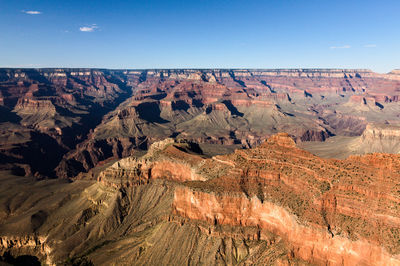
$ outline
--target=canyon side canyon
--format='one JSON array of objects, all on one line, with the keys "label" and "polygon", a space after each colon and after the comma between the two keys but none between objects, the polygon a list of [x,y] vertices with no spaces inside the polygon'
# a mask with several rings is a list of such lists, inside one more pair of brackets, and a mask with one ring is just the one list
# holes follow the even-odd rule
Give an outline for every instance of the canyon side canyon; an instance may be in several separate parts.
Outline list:
[{"label": "canyon side canyon", "polygon": [[400,265],[400,69],[383,75],[362,69],[214,69],[128,70],[88,69],[3,69],[0,75],[0,263],[11,263],[27,257],[49,265],[193,265]]}]

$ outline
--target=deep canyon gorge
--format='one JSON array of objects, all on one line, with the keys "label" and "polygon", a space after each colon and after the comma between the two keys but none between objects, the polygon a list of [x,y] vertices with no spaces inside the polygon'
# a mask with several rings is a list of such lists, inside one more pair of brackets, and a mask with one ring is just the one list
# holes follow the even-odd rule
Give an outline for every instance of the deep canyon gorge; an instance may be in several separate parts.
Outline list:
[{"label": "deep canyon gorge", "polygon": [[52,265],[169,265],[194,264],[221,265],[400,265],[400,69],[382,74],[363,69],[169,69],[147,70],[73,69],[20,69],[2,68],[0,75],[0,261],[25,255],[35,256],[41,263]]}]

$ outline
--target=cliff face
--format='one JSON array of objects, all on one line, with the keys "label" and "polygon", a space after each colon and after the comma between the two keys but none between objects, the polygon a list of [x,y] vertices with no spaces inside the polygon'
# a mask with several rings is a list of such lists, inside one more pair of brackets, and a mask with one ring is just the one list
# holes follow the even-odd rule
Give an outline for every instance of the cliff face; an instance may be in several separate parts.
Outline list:
[{"label": "cliff face", "polygon": [[[186,181],[204,181],[204,178],[196,173],[192,168],[193,162],[200,163],[203,159],[200,157],[184,153],[174,147],[174,139],[167,139],[163,141],[156,142],[151,145],[147,154],[139,159],[128,157],[118,161],[100,173],[97,179],[100,183],[117,188],[130,187],[144,184],[148,184],[151,180],[160,179],[165,179],[171,181],[185,182]],[[190,147],[190,144],[186,143],[179,144],[184,147]],[[159,151],[163,151],[161,155]]]},{"label": "cliff face", "polygon": [[368,124],[366,128],[361,137],[362,137],[363,140],[373,139],[377,139],[386,140],[384,139],[391,140],[399,140],[400,136],[400,128],[395,126],[387,125],[380,125]]},{"label": "cliff face", "polygon": [[[9,251],[13,254],[31,254],[52,263],[61,263],[67,259],[89,261],[97,265],[110,263],[165,264],[190,264],[194,263],[223,264],[300,264],[311,263],[321,265],[398,265],[400,261],[399,231],[400,225],[400,174],[400,159],[398,155],[376,154],[353,156],[345,160],[322,159],[298,148],[289,134],[278,134],[270,138],[256,149],[237,150],[231,154],[205,158],[196,144],[188,142],[176,142],[170,139],[152,145],[147,154],[139,158],[125,158],[106,167],[93,177],[85,176],[71,183],[63,183],[59,180],[45,181],[35,186],[10,178],[2,181],[6,185],[0,194],[1,210],[0,237],[1,251]],[[19,186],[18,196],[6,186]],[[40,197],[31,205],[33,197]]]},{"label": "cliff face", "polygon": [[[308,141],[324,141],[334,135],[356,136],[361,134],[369,122],[377,122],[384,117],[389,124],[395,124],[398,119],[397,101],[400,82],[395,71],[384,75],[361,69],[352,70],[340,69],[261,69],[245,70],[231,69],[141,70],[70,69],[0,69],[0,109],[3,134],[5,141],[0,143],[0,151],[4,169],[14,169],[17,163],[39,177],[50,176],[69,178],[88,171],[102,161],[130,156],[138,149],[147,149],[151,143],[168,137],[191,140],[200,143],[254,147],[260,144],[269,136],[281,131],[288,132],[297,142]],[[25,155],[31,150],[40,150],[40,161]],[[45,166],[41,162],[50,156],[53,161]],[[19,134],[26,131],[30,134]]]},{"label": "cliff face", "polygon": [[319,156],[330,158],[338,158],[340,159],[345,158],[351,155],[360,154],[365,154],[377,152],[382,153],[400,154],[400,128],[398,125],[394,125],[378,123],[368,123],[361,136],[344,138],[340,137],[334,137],[322,144],[318,144],[310,142],[301,144],[302,147]]},{"label": "cliff face", "polygon": [[377,124],[369,124],[359,139],[358,142],[353,144],[353,148],[364,151],[364,153],[380,152],[393,153],[400,153],[400,127],[396,126]]},{"label": "cliff face", "polygon": [[208,193],[200,192],[196,192],[186,188],[180,188],[175,191],[174,205],[173,205],[175,213],[191,219],[208,221],[211,224],[217,224],[246,227],[257,227],[258,231],[254,239],[263,240],[268,240],[268,234],[265,232],[271,232],[284,238],[288,242],[291,247],[292,256],[313,263],[320,265],[355,265],[359,264],[368,265],[395,265],[400,262],[381,247],[375,245],[363,240],[352,241],[344,237],[339,236],[333,237],[331,233],[324,231],[320,229],[302,225],[297,221],[297,217],[291,214],[284,208],[269,202],[262,202],[256,197],[249,198],[230,196],[216,196]]}]

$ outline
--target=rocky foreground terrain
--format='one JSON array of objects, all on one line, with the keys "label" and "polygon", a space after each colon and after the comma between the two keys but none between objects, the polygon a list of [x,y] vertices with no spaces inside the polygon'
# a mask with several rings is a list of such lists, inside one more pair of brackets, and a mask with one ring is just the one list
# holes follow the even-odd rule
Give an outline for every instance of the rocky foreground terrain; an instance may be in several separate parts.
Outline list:
[{"label": "rocky foreground terrain", "polygon": [[72,178],[82,172],[87,172],[98,164],[128,156],[147,149],[151,143],[169,137],[189,140],[208,145],[218,144],[227,147],[255,147],[271,135],[280,132],[288,132],[297,142],[312,141],[324,141],[332,137],[342,137],[361,136],[368,124],[380,123],[386,126],[398,126],[400,110],[399,100],[400,72],[394,71],[387,74],[379,74],[366,70],[312,69],[241,70],[120,70],[85,69],[0,69],[0,167],[19,175],[33,175],[39,178],[51,177]]},{"label": "rocky foreground terrain", "polygon": [[37,263],[53,265],[180,265],[184,264],[331,265],[400,265],[400,70],[380,74],[364,70],[315,69],[237,70],[117,70],[95,69],[0,69],[0,263],[16,264]]},{"label": "rocky foreground terrain", "polygon": [[245,265],[400,265],[400,156],[379,153],[350,157],[344,160],[322,159],[297,147],[294,141],[288,134],[282,133],[272,136],[256,148],[235,150],[232,154],[205,157],[197,144],[169,139],[153,144],[143,157],[129,157],[98,169],[96,174],[84,174],[72,182],[59,179],[36,181],[30,178],[11,176],[5,172],[1,175],[0,200],[0,252],[7,252],[3,259],[17,258],[23,254],[50,265],[140,265],[236,264]]}]

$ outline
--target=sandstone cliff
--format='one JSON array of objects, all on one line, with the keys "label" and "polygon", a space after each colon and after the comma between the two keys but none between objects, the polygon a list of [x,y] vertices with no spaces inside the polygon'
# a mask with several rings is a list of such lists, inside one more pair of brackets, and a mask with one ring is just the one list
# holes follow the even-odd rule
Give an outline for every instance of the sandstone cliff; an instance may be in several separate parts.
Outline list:
[{"label": "sandstone cliff", "polygon": [[310,142],[301,144],[302,147],[319,156],[330,158],[345,158],[350,155],[359,154],[376,153],[374,152],[385,153],[400,154],[400,126],[395,124],[368,123],[361,136],[355,137],[349,137],[345,138],[341,137],[334,137],[322,144],[320,143]]},{"label": "sandstone cliff", "polygon": [[[400,261],[399,231],[400,225],[400,174],[400,155],[374,154],[363,156],[353,156],[345,160],[322,159],[296,147],[294,140],[287,134],[282,133],[271,137],[256,149],[237,150],[231,154],[206,158],[196,144],[189,142],[176,142],[171,139],[153,144],[146,155],[136,158],[131,157],[115,162],[98,173],[70,183],[64,183],[59,180],[43,181],[33,186],[28,182],[19,184],[15,177],[2,178],[5,185],[0,193],[1,211],[0,235],[1,250],[11,252],[15,257],[19,254],[32,254],[50,263],[90,261],[97,265],[113,263],[122,264],[250,264],[263,265],[267,264],[368,265],[398,265]],[[7,188],[11,186],[19,186],[18,193]]]}]

